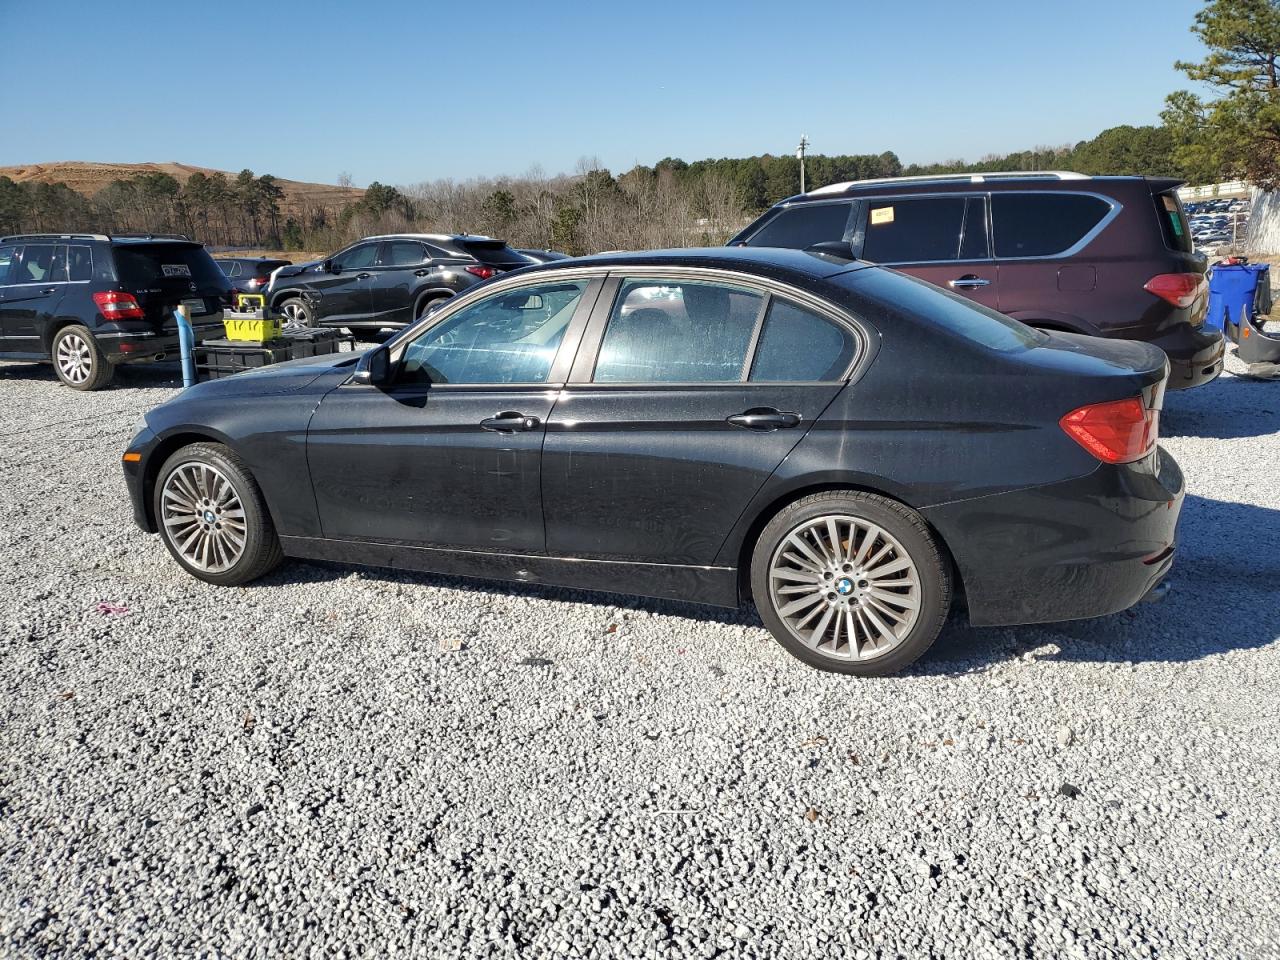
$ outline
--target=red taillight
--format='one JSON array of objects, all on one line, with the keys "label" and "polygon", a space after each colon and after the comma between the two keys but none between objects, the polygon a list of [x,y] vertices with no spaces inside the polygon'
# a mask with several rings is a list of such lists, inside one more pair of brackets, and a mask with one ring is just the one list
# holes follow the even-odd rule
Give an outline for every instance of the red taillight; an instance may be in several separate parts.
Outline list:
[{"label": "red taillight", "polygon": [[1144,285],[1144,289],[1177,307],[1184,309],[1190,307],[1201,293],[1201,289],[1206,283],[1204,275],[1196,273],[1170,273],[1154,276]]},{"label": "red taillight", "polygon": [[116,291],[104,291],[92,294],[92,298],[102,315],[108,320],[144,319],[144,313],[133,294]]},{"label": "red taillight", "polygon": [[494,268],[489,266],[468,266],[464,269],[469,273],[484,280],[490,279],[496,275],[498,271]]},{"label": "red taillight", "polygon": [[266,279],[253,277],[248,280],[246,285],[251,289],[255,289],[261,285],[263,285],[267,282]]},{"label": "red taillight", "polygon": [[1158,411],[1147,408],[1140,396],[1128,399],[1087,405],[1074,410],[1061,418],[1060,425],[1064,431],[1094,456],[1105,462],[1114,464],[1133,462],[1147,455],[1156,445],[1158,433]]}]

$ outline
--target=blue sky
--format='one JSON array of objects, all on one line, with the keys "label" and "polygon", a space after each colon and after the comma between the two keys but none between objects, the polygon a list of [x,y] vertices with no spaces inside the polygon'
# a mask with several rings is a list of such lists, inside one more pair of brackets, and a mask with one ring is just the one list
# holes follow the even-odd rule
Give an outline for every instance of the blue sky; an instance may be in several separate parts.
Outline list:
[{"label": "blue sky", "polygon": [[686,159],[791,152],[803,132],[821,154],[896,151],[904,162],[924,162],[1078,141],[1118,123],[1156,123],[1166,93],[1187,85],[1172,61],[1199,58],[1202,51],[1189,29],[1200,0],[1007,0],[911,0],[831,3],[683,2],[445,3],[380,0],[185,3],[66,0],[52,6],[0,0],[0,41],[8,92],[0,112],[0,165],[57,160],[174,161],[330,183],[346,170],[358,185],[522,173],[535,163],[549,173],[571,171],[582,156],[595,156],[615,172],[673,155]]}]

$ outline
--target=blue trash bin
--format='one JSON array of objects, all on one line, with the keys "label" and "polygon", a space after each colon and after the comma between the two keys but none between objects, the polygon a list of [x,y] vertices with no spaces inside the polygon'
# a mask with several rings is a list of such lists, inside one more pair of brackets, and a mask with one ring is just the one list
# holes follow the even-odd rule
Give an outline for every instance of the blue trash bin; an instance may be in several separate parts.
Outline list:
[{"label": "blue trash bin", "polygon": [[1210,271],[1208,308],[1204,326],[1224,329],[1228,323],[1239,325],[1242,317],[1252,316],[1260,280],[1269,285],[1269,264],[1236,264],[1232,265],[1215,265]]}]

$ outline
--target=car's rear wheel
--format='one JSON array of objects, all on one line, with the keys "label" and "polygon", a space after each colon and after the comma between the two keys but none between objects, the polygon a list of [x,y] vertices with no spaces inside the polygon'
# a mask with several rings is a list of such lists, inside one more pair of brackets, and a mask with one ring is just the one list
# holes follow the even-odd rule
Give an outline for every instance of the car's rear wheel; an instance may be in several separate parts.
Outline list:
[{"label": "car's rear wheel", "polygon": [[155,518],[165,545],[180,565],[197,578],[219,585],[240,585],[262,576],[281,562],[283,554],[261,491],[244,464],[228,447],[212,443],[198,443],[181,448],[166,460],[157,477],[153,502]]},{"label": "car's rear wheel", "polygon": [[315,318],[309,307],[301,298],[291,297],[281,302],[278,308],[282,316],[284,328],[292,330],[308,329],[315,326]]},{"label": "car's rear wheel", "polygon": [[751,565],[751,588],[761,618],[782,646],[799,659],[819,668],[848,674],[878,676],[900,671],[921,656],[937,638],[950,608],[951,580],[948,565],[931,532],[918,514],[892,499],[858,491],[833,491],[810,495],[786,507],[766,525],[757,542]]},{"label": "car's rear wheel", "polygon": [[429,312],[451,298],[448,296],[434,296],[423,299],[418,305],[415,314],[415,320],[420,320]]},{"label": "car's rear wheel", "polygon": [[61,328],[54,336],[51,352],[56,373],[63,383],[77,390],[90,391],[102,388],[111,381],[114,371],[113,366],[100,349],[88,329],[80,325],[72,325]]}]

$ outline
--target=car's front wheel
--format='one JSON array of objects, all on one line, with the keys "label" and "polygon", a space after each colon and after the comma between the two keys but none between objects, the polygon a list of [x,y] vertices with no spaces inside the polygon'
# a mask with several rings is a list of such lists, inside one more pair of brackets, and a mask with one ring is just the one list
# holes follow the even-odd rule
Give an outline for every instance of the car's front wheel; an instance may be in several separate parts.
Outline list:
[{"label": "car's front wheel", "polygon": [[315,326],[315,318],[309,306],[299,297],[290,297],[281,302],[278,308],[282,316],[284,329],[293,330],[309,329]]},{"label": "car's front wheel", "polygon": [[262,493],[243,462],[228,447],[213,443],[197,443],[179,449],[163,464],[157,477],[153,499],[154,514],[164,543],[175,559],[191,574],[210,583],[227,586],[243,584],[262,576],[279,564],[284,557]]},{"label": "car's front wheel", "polygon": [[61,328],[54,336],[51,352],[56,373],[64,384],[78,390],[89,391],[100,389],[111,381],[114,371],[113,365],[102,352],[88,329],[80,325],[72,325]]},{"label": "car's front wheel", "polygon": [[869,676],[889,675],[906,667],[924,653],[938,636],[951,604],[951,579],[947,562],[927,525],[917,513],[886,497],[858,491],[829,491],[808,496],[784,508],[766,525],[757,542],[751,565],[751,590],[762,621],[791,654],[816,667],[842,673]]}]

